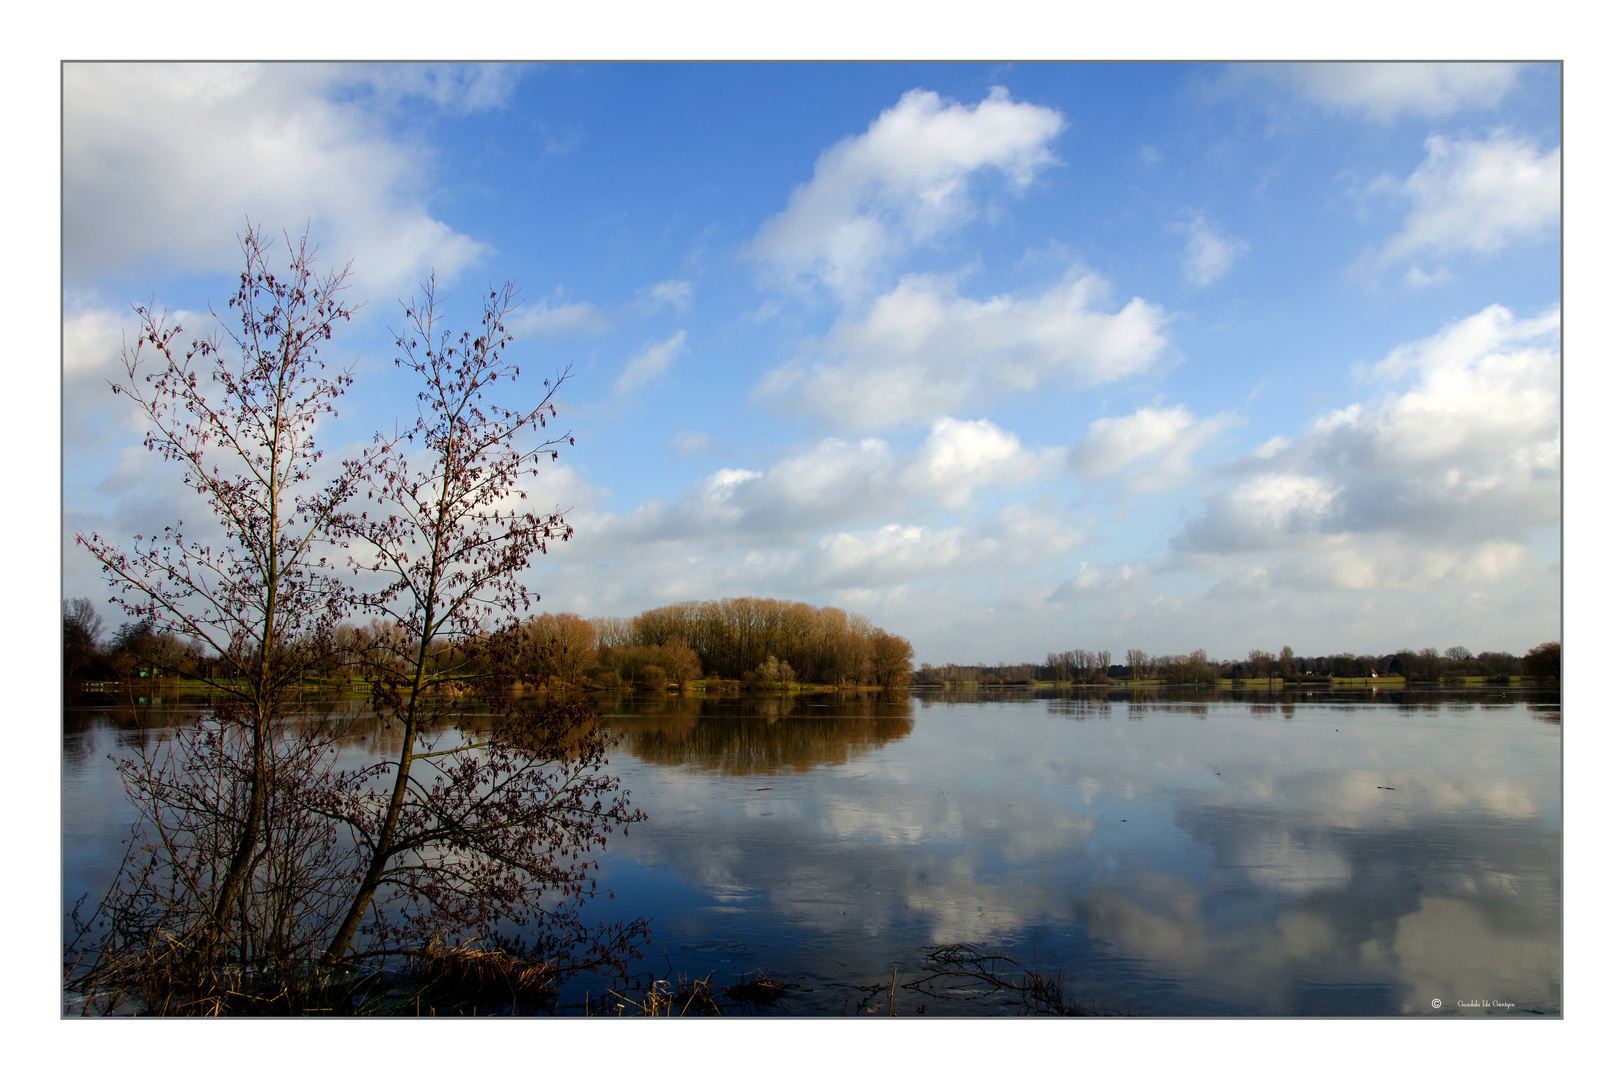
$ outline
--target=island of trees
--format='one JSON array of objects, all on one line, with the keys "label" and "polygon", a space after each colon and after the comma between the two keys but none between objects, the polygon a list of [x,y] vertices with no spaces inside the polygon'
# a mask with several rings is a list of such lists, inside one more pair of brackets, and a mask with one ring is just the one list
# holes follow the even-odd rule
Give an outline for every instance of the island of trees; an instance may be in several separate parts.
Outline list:
[{"label": "island of trees", "polygon": [[[707,689],[713,691],[812,689],[898,691],[914,681],[913,645],[853,612],[770,598],[733,598],[666,605],[631,617],[586,618],[572,613],[539,613],[490,632],[473,631],[436,643],[425,658],[430,669],[464,683],[490,676],[497,663],[514,690]],[[77,700],[90,690],[168,679],[175,687],[207,688],[230,664],[199,640],[157,628],[152,620],[129,621],[108,636],[92,601],[79,597],[63,605],[63,667],[67,699]],[[378,672],[398,663],[413,645],[402,623],[376,615],[363,623],[340,623],[322,646],[309,646],[305,685],[365,689]]]}]

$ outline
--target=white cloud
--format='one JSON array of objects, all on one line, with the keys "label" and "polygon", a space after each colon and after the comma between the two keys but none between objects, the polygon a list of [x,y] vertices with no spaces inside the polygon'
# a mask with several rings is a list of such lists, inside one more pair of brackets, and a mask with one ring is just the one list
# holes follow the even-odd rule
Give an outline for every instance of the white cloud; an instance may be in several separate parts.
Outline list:
[{"label": "white cloud", "polygon": [[1017,437],[986,420],[966,421],[944,416],[915,452],[899,455],[885,440],[826,438],[809,449],[780,460],[764,470],[722,469],[699,481],[671,505],[655,500],[603,527],[623,540],[638,542],[702,539],[725,544],[800,542],[807,537],[849,522],[892,517],[913,503],[927,508],[965,508],[976,489],[993,485],[1010,490],[1049,475],[1059,466],[1060,450],[1036,452],[1023,448]]},{"label": "white cloud", "polygon": [[1021,448],[1019,437],[987,420],[965,421],[943,416],[933,424],[932,430],[912,462],[898,474],[904,489],[936,493],[946,507],[961,508],[968,505],[973,489],[993,484],[1013,488],[1051,471],[1061,452],[1057,449],[1036,453]]},{"label": "white cloud", "polygon": [[1368,119],[1386,123],[1405,115],[1436,119],[1465,110],[1494,109],[1515,84],[1523,64],[1446,62],[1442,63],[1306,63],[1239,65],[1235,72],[1243,81],[1260,77],[1276,83],[1325,108],[1362,115]]},{"label": "white cloud", "polygon": [[674,359],[686,350],[685,344],[686,330],[680,330],[665,341],[648,345],[643,352],[632,358],[615,384],[616,394],[625,394],[667,370]]},{"label": "white cloud", "polygon": [[392,104],[406,98],[421,98],[454,115],[465,115],[498,107],[506,103],[523,75],[522,65],[494,63],[460,64],[430,64],[384,63],[363,65],[345,69],[341,75],[347,82],[364,84],[382,100]]},{"label": "white cloud", "polygon": [[1190,456],[1211,438],[1237,421],[1227,414],[1199,420],[1182,405],[1167,409],[1146,407],[1128,416],[1102,418],[1091,423],[1089,431],[1071,451],[1070,466],[1085,480],[1099,480],[1121,473],[1138,463],[1126,479],[1131,491],[1154,491],[1177,485],[1193,475]]},{"label": "white cloud", "polygon": [[990,553],[985,542],[974,546],[982,551],[968,550],[961,526],[937,531],[923,526],[894,524],[865,532],[837,532],[823,537],[817,542],[812,559],[818,580],[828,585],[839,586],[891,584],[940,573],[964,562],[968,555]]},{"label": "white cloud", "polygon": [[1166,346],[1166,314],[1157,306],[1136,297],[1113,313],[1105,307],[1108,285],[1096,275],[1076,270],[1067,279],[1040,295],[1024,298],[1006,295],[980,301],[959,295],[955,281],[937,275],[909,275],[858,319],[837,325],[813,350],[827,359],[795,361],[768,374],[755,388],[758,399],[796,392],[806,407],[849,429],[879,429],[910,424],[956,410],[967,401],[1032,390],[1053,380],[1074,388],[1095,385],[1147,370]]},{"label": "white cloud", "polygon": [[910,91],[875,120],[863,135],[847,138],[824,152],[815,164],[813,178],[793,191],[786,209],[765,223],[747,250],[791,279],[809,275],[847,298],[866,291],[874,272],[903,251],[973,218],[977,211],[970,193],[970,177],[984,169],[998,170],[1017,192],[1029,186],[1038,171],[1056,161],[1048,146],[1065,125],[1055,110],[1012,101],[1005,89],[996,87],[973,109],[921,89]]},{"label": "white cloud", "polygon": [[592,304],[582,301],[551,304],[544,300],[536,305],[526,305],[504,323],[516,338],[537,335],[548,337],[581,336],[593,336],[605,333],[611,328],[608,319]]},{"label": "white cloud", "polygon": [[[1387,241],[1375,259],[1380,268],[1421,254],[1442,255],[1458,252],[1494,254],[1515,241],[1538,239],[1553,232],[1559,221],[1561,202],[1561,159],[1559,146],[1541,153],[1533,140],[1499,132],[1485,140],[1454,140],[1438,134],[1426,139],[1427,160],[1400,185],[1387,178],[1373,184],[1374,191],[1398,190],[1414,204],[1399,233]],[[1437,274],[1412,279],[1411,284],[1428,284]]]},{"label": "white cloud", "polygon": [[651,313],[666,305],[679,313],[686,311],[691,304],[694,289],[692,283],[686,280],[667,280],[638,290],[640,305],[645,312]]},{"label": "white cloud", "polygon": [[[1114,540],[1090,535],[1096,525],[1038,499],[1016,500],[993,516],[971,511],[986,486],[1042,479],[1058,466],[1058,451],[1029,449],[991,422],[944,418],[908,452],[878,438],[828,439],[769,466],[715,471],[670,503],[652,500],[633,512],[579,519],[583,542],[556,564],[562,594],[590,598],[594,610],[630,611],[684,597],[760,593],[852,607],[907,635],[934,661],[968,658],[990,640],[1003,658],[1037,657],[1054,648],[1057,620],[1087,630],[1073,645],[1239,655],[1259,642],[1291,644],[1306,653],[1454,643],[1462,625],[1475,627],[1474,646],[1522,650],[1556,633],[1551,570],[1537,552],[1558,521],[1557,311],[1519,318],[1496,306],[1392,352],[1356,375],[1378,384],[1368,401],[1324,414],[1296,438],[1277,437],[1208,474],[1214,485],[1165,558],[1130,550],[1080,563],[1085,548]],[[1156,475],[1200,427],[1231,421],[1174,407],[1142,410],[1091,430],[1071,456],[1074,467],[1103,476]]]},{"label": "white cloud", "polygon": [[1202,217],[1198,216],[1190,221],[1171,226],[1172,230],[1188,235],[1183,266],[1186,279],[1199,288],[1204,288],[1226,274],[1240,255],[1250,249],[1245,241],[1224,235]]},{"label": "white cloud", "polygon": [[123,339],[125,323],[114,310],[101,308],[85,308],[67,313],[63,319],[63,378],[70,382],[87,378],[110,379],[114,374]]},{"label": "white cloud", "polygon": [[1286,472],[1273,472],[1250,478],[1210,502],[1199,532],[1208,547],[1223,550],[1253,550],[1286,545],[1293,535],[1323,532],[1343,489],[1322,478]]},{"label": "white cloud", "polygon": [[241,259],[234,239],[249,221],[272,230],[302,231],[308,221],[328,258],[340,264],[353,258],[359,292],[403,291],[432,266],[447,280],[485,253],[485,246],[433,217],[427,207],[432,157],[425,149],[390,136],[384,114],[405,95],[417,94],[455,112],[487,106],[501,99],[512,79],[499,73],[366,66],[215,64],[69,64],[63,68],[63,233],[65,274],[70,284],[158,265],[179,272],[231,270]]},{"label": "white cloud", "polygon": [[1231,463],[1241,481],[1208,497],[1204,511],[1174,539],[1175,551],[1207,558],[1207,567],[1261,566],[1257,556],[1282,553],[1270,572],[1274,580],[1357,589],[1415,588],[1447,579],[1500,580],[1529,572],[1531,536],[1557,524],[1560,504],[1559,312],[1555,309],[1521,320],[1504,307],[1492,306],[1425,339],[1399,347],[1360,375],[1404,387],[1322,416],[1299,438]]},{"label": "white cloud", "polygon": [[[126,393],[115,395],[108,384],[126,379],[122,356],[126,332],[133,332],[139,324],[131,309],[84,307],[67,310],[62,319],[62,384],[64,469],[76,470],[86,465],[98,450],[110,450],[118,440],[138,441],[147,424]],[[183,310],[169,312],[169,324],[185,327],[185,340],[191,340],[194,331],[208,330],[214,321],[209,316]],[[148,453],[145,458],[136,455],[126,460],[152,460]]]}]

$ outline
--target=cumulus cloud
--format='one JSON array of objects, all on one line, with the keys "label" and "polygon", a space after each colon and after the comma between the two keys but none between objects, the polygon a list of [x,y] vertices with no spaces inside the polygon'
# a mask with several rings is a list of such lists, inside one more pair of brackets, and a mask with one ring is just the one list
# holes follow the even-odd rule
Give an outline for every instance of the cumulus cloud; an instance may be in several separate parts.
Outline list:
[{"label": "cumulus cloud", "polygon": [[[100,450],[109,451],[118,440],[133,442],[146,430],[146,422],[127,394],[114,395],[109,384],[125,380],[122,356],[126,333],[133,333],[139,323],[131,310],[90,306],[70,308],[62,317],[62,381],[64,469],[79,470]],[[170,312],[169,323],[186,328],[185,340],[190,340],[194,332],[212,329],[212,318],[182,309]],[[153,456],[137,447],[127,453],[126,462],[151,460]]]},{"label": "cumulus cloud", "polygon": [[114,310],[102,308],[82,308],[68,312],[63,318],[63,378],[72,383],[89,377],[104,381],[113,375],[123,339],[125,320]]},{"label": "cumulus cloud", "polygon": [[995,86],[984,100],[971,108],[920,88],[909,92],[876,119],[864,134],[843,140],[820,155],[811,179],[794,191],[785,210],[764,224],[747,251],[788,279],[811,278],[848,297],[864,292],[876,271],[902,252],[973,218],[978,211],[971,193],[971,177],[985,169],[1001,173],[1015,192],[1029,187],[1037,173],[1057,160],[1048,146],[1064,127],[1064,118],[1054,110],[1011,100],[1007,90]]},{"label": "cumulus cloud", "polygon": [[904,490],[932,492],[948,507],[961,508],[967,505],[974,489],[994,484],[1010,488],[1036,479],[1050,469],[1059,455],[1057,449],[1038,453],[1023,449],[1017,436],[987,420],[965,421],[943,416],[933,424],[932,431],[914,457],[898,474]]},{"label": "cumulus cloud", "polygon": [[837,532],[821,538],[814,549],[812,561],[821,581],[834,586],[892,584],[938,573],[965,562],[968,555],[989,553],[986,542],[975,546],[984,550],[976,553],[966,542],[963,528],[931,529],[926,526],[893,524],[865,532]]},{"label": "cumulus cloud", "polygon": [[[1423,255],[1441,256],[1464,251],[1489,256],[1518,241],[1536,240],[1553,233],[1559,221],[1561,202],[1561,159],[1559,146],[1541,153],[1535,141],[1501,131],[1484,140],[1452,139],[1437,134],[1426,140],[1427,160],[1401,184],[1385,177],[1372,185],[1373,192],[1398,191],[1413,204],[1400,232],[1388,240],[1374,259],[1378,268]],[[1437,277],[1412,268],[1408,284],[1425,286]]]},{"label": "cumulus cloud", "polygon": [[1083,480],[1099,480],[1129,471],[1127,486],[1133,491],[1153,491],[1175,486],[1193,476],[1191,455],[1214,436],[1237,422],[1227,414],[1199,420],[1182,405],[1167,409],[1147,407],[1127,416],[1103,418],[1092,423],[1088,433],[1074,446],[1068,462]]},{"label": "cumulus cloud", "polygon": [[234,239],[249,221],[274,229],[302,230],[308,221],[328,256],[340,264],[352,258],[361,290],[405,290],[431,266],[447,279],[483,255],[486,246],[435,218],[428,208],[433,160],[426,150],[389,133],[388,111],[413,95],[454,113],[489,107],[504,100],[514,76],[480,69],[230,64],[69,64],[63,70],[63,232],[65,277],[73,284],[158,264],[177,272],[231,270],[240,258]]},{"label": "cumulus cloud", "polygon": [[686,350],[685,342],[686,330],[680,330],[664,341],[649,344],[644,351],[631,359],[614,386],[617,394],[625,394],[666,371],[674,359]]},{"label": "cumulus cloud", "polygon": [[634,511],[597,524],[604,543],[660,543],[698,541],[726,545],[803,543],[810,537],[852,522],[897,516],[909,506],[965,508],[976,490],[991,485],[1011,490],[1053,473],[1059,464],[1059,450],[1035,452],[1022,447],[1017,437],[986,420],[968,421],[944,416],[914,452],[898,454],[885,440],[826,438],[805,451],[784,458],[764,470],[724,468],[701,479],[671,503],[653,499]]},{"label": "cumulus cloud", "polygon": [[1169,228],[1188,237],[1182,266],[1186,279],[1199,288],[1204,288],[1228,273],[1237,258],[1248,250],[1249,246],[1245,241],[1227,236],[1200,215],[1187,222],[1176,223]]},{"label": "cumulus cloud", "polygon": [[1465,110],[1494,109],[1514,86],[1524,65],[1513,63],[1302,63],[1239,65],[1233,72],[1240,83],[1261,79],[1282,86],[1305,99],[1330,110],[1351,113],[1383,123],[1408,115],[1435,120]]},{"label": "cumulus cloud", "polygon": [[1044,293],[1026,297],[1006,295],[980,300],[961,296],[953,279],[931,275],[909,275],[856,319],[843,322],[809,349],[815,360],[798,359],[768,374],[755,388],[758,399],[795,393],[805,407],[848,429],[879,429],[919,422],[957,409],[968,401],[1031,390],[1053,380],[1074,388],[1095,385],[1147,370],[1163,353],[1168,315],[1158,306],[1137,297],[1113,312],[1107,303],[1108,284],[1096,275],[1078,270]]},{"label": "cumulus cloud", "polygon": [[1038,572],[1086,541],[1089,525],[1045,496],[1014,501],[991,512],[975,512],[972,498],[993,488],[1011,492],[1059,473],[1064,451],[1025,449],[1014,436],[987,421],[942,418],[916,447],[904,451],[878,439],[827,439],[761,468],[725,468],[708,473],[672,500],[650,499],[633,510],[612,513],[590,502],[571,516],[579,542],[561,547],[545,569],[549,594],[581,598],[597,611],[638,608],[682,598],[753,593],[808,598],[880,613],[885,599],[922,589],[949,588],[962,599],[992,580]]},{"label": "cumulus cloud", "polygon": [[1530,571],[1529,537],[1558,521],[1560,498],[1559,312],[1555,308],[1522,320],[1498,304],[1398,349],[1359,375],[1402,388],[1321,416],[1305,434],[1229,464],[1237,482],[1210,495],[1203,510],[1172,542],[1175,552],[1220,558],[1240,555],[1255,570],[1258,555],[1279,555],[1267,572],[1276,582],[1358,589],[1419,588],[1445,580],[1494,581]]}]

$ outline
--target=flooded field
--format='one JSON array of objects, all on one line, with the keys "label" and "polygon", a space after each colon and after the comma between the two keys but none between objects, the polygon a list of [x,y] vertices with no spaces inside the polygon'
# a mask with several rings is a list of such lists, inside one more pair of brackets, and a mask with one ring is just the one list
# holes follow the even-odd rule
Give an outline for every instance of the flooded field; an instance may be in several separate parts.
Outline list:
[{"label": "flooded field", "polygon": [[[605,697],[602,711],[623,738],[612,764],[649,820],[611,842],[598,880],[616,896],[594,902],[600,919],[652,918],[652,941],[639,970],[648,978],[709,978],[719,988],[758,971],[790,988],[770,1011],[793,1014],[1010,1014],[1029,1010],[1033,974],[1080,1011],[1148,1015],[1560,1015],[1561,899],[1560,705],[1555,691],[1443,690],[1269,694],[1223,692],[925,692],[900,702],[814,697]],[[63,748],[64,905],[102,886],[115,867],[131,819],[108,756],[161,731],[115,725],[104,711],[68,715]],[[599,995],[608,987],[583,978],[565,989],[561,1005]]]}]

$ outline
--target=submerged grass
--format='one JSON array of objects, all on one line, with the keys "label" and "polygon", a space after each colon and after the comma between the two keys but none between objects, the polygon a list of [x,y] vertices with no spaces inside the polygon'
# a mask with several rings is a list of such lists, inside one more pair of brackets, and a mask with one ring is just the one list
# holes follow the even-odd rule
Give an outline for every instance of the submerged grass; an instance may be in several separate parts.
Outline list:
[{"label": "submerged grass", "polygon": [[[938,1013],[954,1015],[964,1014],[966,1005],[1012,1008],[1027,1016],[1132,1016],[1138,1013],[1090,1001],[1085,1004],[1066,995],[1064,971],[1046,974],[1036,969],[1022,969],[1008,956],[977,943],[957,943],[927,948],[923,962],[924,974],[900,983],[895,968],[889,980],[871,985],[850,987],[861,995],[854,1004],[848,998],[843,1015],[926,1015],[935,1003]],[[899,1008],[898,993],[920,1000],[917,1006]]]},{"label": "submerged grass", "polygon": [[738,980],[718,992],[712,982],[715,972],[710,972],[703,979],[680,976],[650,981],[644,986],[609,992],[587,1006],[588,1014],[641,1017],[658,1017],[723,1016],[736,1009],[735,1015],[745,1015],[752,1011],[765,1012],[777,1006],[787,994],[800,988],[799,984],[774,979],[759,970],[738,976]]}]

